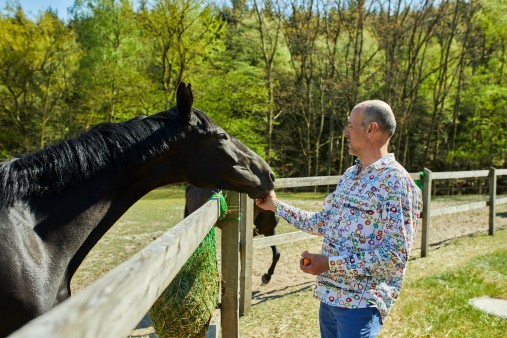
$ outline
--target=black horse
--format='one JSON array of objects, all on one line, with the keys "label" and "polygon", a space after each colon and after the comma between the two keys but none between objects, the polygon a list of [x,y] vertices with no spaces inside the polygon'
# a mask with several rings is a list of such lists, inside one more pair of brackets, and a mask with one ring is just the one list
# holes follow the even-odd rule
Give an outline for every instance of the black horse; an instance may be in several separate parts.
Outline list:
[{"label": "black horse", "polygon": [[[267,210],[261,209],[254,204],[254,236],[262,235],[267,236],[271,236],[275,235],[275,229],[279,221],[279,217],[275,216],[274,212]],[[210,196],[220,189],[206,188],[201,188],[190,185],[186,187],[185,200],[185,205],[184,216],[186,217],[206,203]],[[280,257],[280,252],[277,246],[271,246],[273,256],[271,265],[266,273],[262,277],[262,282],[265,284],[269,283],[274,272],[277,263]]]},{"label": "black horse", "polygon": [[274,176],[268,165],[256,154],[209,119],[203,112],[192,108],[193,96],[189,85],[180,84],[177,90],[177,105],[169,110],[148,117],[136,118],[123,123],[99,125],[75,138],[63,141],[45,149],[0,163],[0,265],[0,336],[5,336],[19,328],[30,320],[48,311],[71,295],[70,280],[85,257],[98,241],[129,207],[144,195],[157,187],[185,181],[201,187],[218,187],[247,193],[253,198],[263,198],[274,188]]}]

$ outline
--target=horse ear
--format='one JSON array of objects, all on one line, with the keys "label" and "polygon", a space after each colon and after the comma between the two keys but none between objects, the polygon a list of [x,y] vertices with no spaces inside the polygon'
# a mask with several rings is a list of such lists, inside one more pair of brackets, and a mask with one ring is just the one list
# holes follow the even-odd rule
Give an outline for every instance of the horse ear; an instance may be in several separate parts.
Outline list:
[{"label": "horse ear", "polygon": [[186,121],[190,121],[190,116],[192,109],[193,97],[190,86],[186,87],[182,81],[177,88],[176,103],[179,113],[184,117]]}]

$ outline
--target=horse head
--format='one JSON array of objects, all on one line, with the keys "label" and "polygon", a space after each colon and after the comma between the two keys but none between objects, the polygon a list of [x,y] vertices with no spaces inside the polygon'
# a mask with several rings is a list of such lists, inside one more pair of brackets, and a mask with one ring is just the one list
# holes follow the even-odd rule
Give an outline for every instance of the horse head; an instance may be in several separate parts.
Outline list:
[{"label": "horse head", "polygon": [[185,181],[196,186],[204,188],[216,188],[246,193],[252,198],[261,198],[267,195],[274,187],[275,176],[268,164],[258,155],[215,123],[204,113],[192,107],[193,103],[193,96],[190,83],[188,87],[182,82],[177,89],[177,105],[170,110],[178,114],[184,135],[178,143],[177,153],[179,170]]}]

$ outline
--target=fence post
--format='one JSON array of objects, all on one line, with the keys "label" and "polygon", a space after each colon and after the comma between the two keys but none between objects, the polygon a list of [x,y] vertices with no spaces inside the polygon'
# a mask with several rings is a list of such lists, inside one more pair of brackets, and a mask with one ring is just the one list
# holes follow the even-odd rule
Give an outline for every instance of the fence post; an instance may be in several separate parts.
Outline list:
[{"label": "fence post", "polygon": [[423,201],[422,224],[422,232],[421,253],[421,257],[425,257],[427,256],[429,241],[429,234],[431,207],[431,175],[432,171],[424,167],[423,190]]},{"label": "fence post", "polygon": [[242,216],[240,222],[240,255],[241,259],[240,286],[239,316],[241,316],[250,311],[251,307],[252,289],[252,270],[253,248],[253,215],[254,201],[247,196],[247,194],[242,193],[240,197],[241,212]]},{"label": "fence post", "polygon": [[489,176],[489,235],[493,236],[495,231],[496,204],[496,193],[497,179],[496,168],[491,167],[490,169]]},{"label": "fence post", "polygon": [[226,200],[228,207],[228,213],[225,218],[220,222],[222,230],[221,247],[222,286],[221,318],[222,336],[224,337],[239,338],[239,270],[239,229],[240,207],[240,194],[232,191],[227,191]]}]

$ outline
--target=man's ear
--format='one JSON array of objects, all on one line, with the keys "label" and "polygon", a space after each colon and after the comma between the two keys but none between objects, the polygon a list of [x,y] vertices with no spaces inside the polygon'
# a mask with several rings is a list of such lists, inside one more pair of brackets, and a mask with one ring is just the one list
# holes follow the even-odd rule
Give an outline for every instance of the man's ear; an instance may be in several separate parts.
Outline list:
[{"label": "man's ear", "polygon": [[379,126],[377,122],[370,122],[368,126],[367,125],[367,130],[369,134],[379,130]]}]

